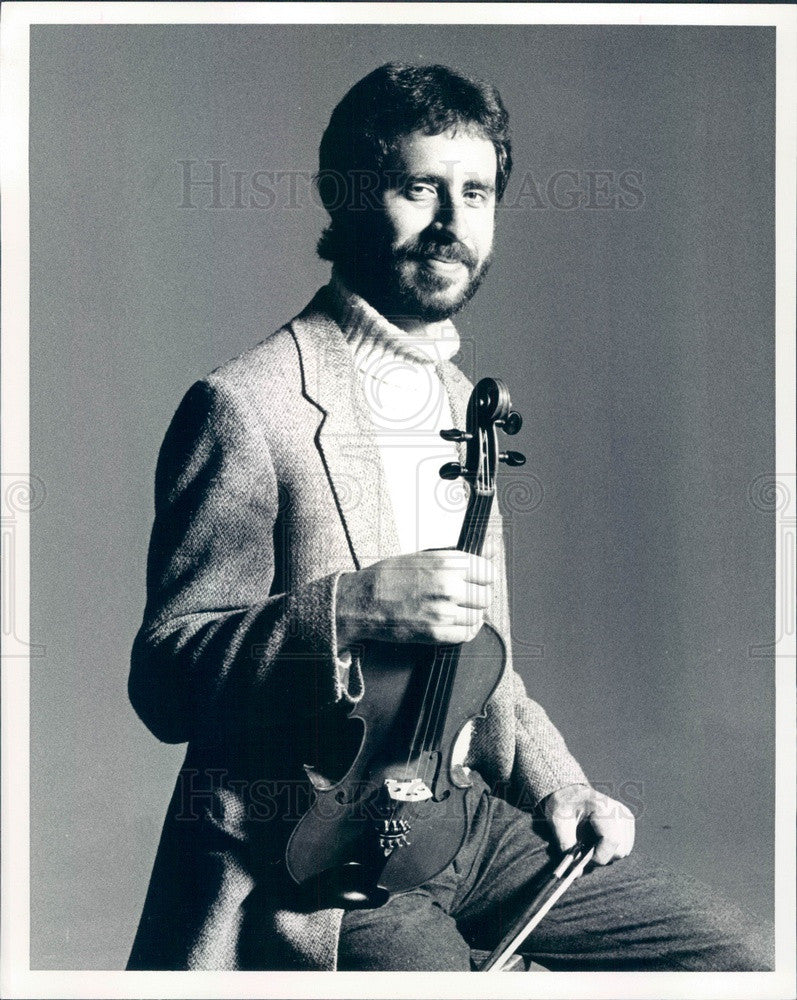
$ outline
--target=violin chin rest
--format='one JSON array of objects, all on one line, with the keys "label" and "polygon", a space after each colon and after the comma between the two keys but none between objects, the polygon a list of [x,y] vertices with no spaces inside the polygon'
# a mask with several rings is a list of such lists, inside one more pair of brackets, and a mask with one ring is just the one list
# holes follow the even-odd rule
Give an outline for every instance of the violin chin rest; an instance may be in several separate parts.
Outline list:
[{"label": "violin chin rest", "polygon": [[328,869],[312,880],[314,897],[322,901],[325,907],[338,907],[348,910],[357,909],[376,908],[385,904],[390,896],[389,891],[377,882],[375,872],[364,865],[354,862],[350,862],[340,867]]}]

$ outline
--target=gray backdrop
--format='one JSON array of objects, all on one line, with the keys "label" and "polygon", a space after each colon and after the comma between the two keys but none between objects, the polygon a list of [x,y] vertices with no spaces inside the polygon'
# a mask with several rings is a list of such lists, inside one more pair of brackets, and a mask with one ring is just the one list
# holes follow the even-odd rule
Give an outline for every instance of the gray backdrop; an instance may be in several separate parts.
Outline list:
[{"label": "gray backdrop", "polygon": [[[771,914],[773,882],[773,668],[765,647],[774,636],[774,521],[763,484],[774,469],[774,28],[434,27],[34,26],[31,47],[32,469],[48,492],[33,521],[32,640],[45,648],[32,664],[32,966],[42,968],[119,968],[126,960],[182,748],[158,745],[135,717],[125,698],[128,651],[142,612],[156,450],[179,399],[194,379],[259,340],[299,310],[328,273],[312,251],[325,217],[308,192],[319,138],[333,105],[356,79],[385,60],[441,61],[498,84],[514,124],[516,172],[500,214],[498,259],[483,289],[458,321],[468,374],[504,377],[527,423],[517,445],[530,456],[522,489],[507,498],[518,667],[596,784],[630,802],[639,815],[638,846],[675,868],[702,875],[760,914]],[[218,187],[188,187],[184,181],[210,178],[218,170]]]}]

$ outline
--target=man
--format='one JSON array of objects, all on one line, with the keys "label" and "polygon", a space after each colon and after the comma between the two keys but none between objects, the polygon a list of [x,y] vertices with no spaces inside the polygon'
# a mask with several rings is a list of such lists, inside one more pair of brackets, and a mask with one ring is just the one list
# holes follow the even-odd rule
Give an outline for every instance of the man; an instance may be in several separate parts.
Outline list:
[{"label": "man", "polygon": [[[580,821],[589,824],[597,838],[595,865],[545,920],[528,947],[548,967],[591,969],[767,968],[765,946],[743,941],[742,918],[696,887],[678,886],[629,860],[635,830],[629,809],[595,791],[541,707],[530,699],[512,667],[500,516],[494,511],[484,558],[455,551],[462,506],[438,490],[437,468],[457,450],[438,436],[443,427],[462,427],[470,385],[450,360],[459,343],[450,318],[473,296],[490,264],[497,204],[512,170],[507,114],[496,91],[444,68],[390,64],[362,79],[335,109],[321,144],[318,188],[332,219],[318,252],[333,263],[332,280],[296,320],[189,389],[166,436],[156,472],[156,510],[148,567],[148,603],[132,656],[130,694],[134,707],[157,737],[189,746],[166,822],[129,968],[469,969],[470,947],[491,948],[526,901],[549,856],[573,845]],[[369,688],[368,642],[467,643],[487,620],[500,633],[510,656],[486,714],[458,742],[456,760],[471,769],[467,840],[441,874],[379,907],[347,911],[301,892],[285,869],[286,841],[309,799],[305,771],[319,790],[346,772],[361,734],[346,718]]]}]

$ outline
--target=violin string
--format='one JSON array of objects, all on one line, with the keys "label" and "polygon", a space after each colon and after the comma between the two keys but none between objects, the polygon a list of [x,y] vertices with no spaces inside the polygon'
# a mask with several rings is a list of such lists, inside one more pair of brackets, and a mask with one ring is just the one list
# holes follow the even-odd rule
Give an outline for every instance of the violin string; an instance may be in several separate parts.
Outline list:
[{"label": "violin string", "polygon": [[[444,709],[448,691],[447,679],[451,674],[454,660],[458,658],[458,647],[445,649],[440,658],[440,666],[435,686],[435,693],[426,715],[427,720],[423,740],[420,747],[420,754],[423,758],[422,769],[419,769],[419,776],[425,781],[429,780],[428,769],[431,763],[427,755],[429,751],[434,749],[436,745],[441,714]],[[443,695],[439,694],[442,688]]]},{"label": "violin string", "polygon": [[[474,507],[474,513],[469,524],[464,549],[472,554],[481,555],[492,504],[492,482],[488,479],[489,469],[487,458],[487,441],[484,436],[481,441],[480,481],[477,487],[477,497]],[[449,666],[445,680],[444,696],[438,707],[438,716],[434,728],[434,740],[439,741],[442,737],[442,730],[444,726],[459,660],[459,646],[456,655]]]},{"label": "violin string", "polygon": [[[476,496],[472,510],[472,515],[468,517],[462,542],[458,547],[472,554],[480,554],[486,532],[487,517],[492,503],[487,476],[486,441],[483,436],[480,443],[481,458],[476,486]],[[451,649],[451,655],[446,658],[443,665],[445,669],[441,676],[442,686],[442,696],[438,696],[439,684],[435,693],[434,716],[430,721],[424,741],[425,745],[430,729],[432,734],[432,742],[423,749],[431,749],[437,745],[441,739],[459,659],[460,646]]]},{"label": "violin string", "polygon": [[[440,679],[450,674],[450,661],[454,653],[458,653],[458,648],[447,647],[442,650],[438,647],[435,654],[419,716],[418,722],[404,773],[409,776],[412,758],[416,760],[414,777],[428,784],[430,762],[427,756],[427,751],[433,749],[433,744],[427,743],[431,721],[435,714],[435,707],[439,699]],[[400,813],[407,810],[409,804],[396,799],[390,813],[390,819],[395,820]],[[434,677],[434,692],[431,702],[427,704],[427,696],[431,681]],[[417,734],[425,719],[424,736],[417,744]]]},{"label": "violin string", "polygon": [[[441,676],[446,666],[445,662],[448,654],[448,649],[441,650],[437,647],[427,679],[426,689],[421,703],[415,730],[409,751],[404,773],[408,776],[413,758],[417,758],[413,777],[420,777],[425,781],[425,774],[421,774],[422,764],[420,758],[424,755],[429,728],[429,720],[435,704]],[[430,701],[428,692],[434,683],[434,692]]]},{"label": "violin string", "polygon": [[427,704],[429,696],[429,692],[438,670],[439,648],[436,648],[431,667],[428,673],[425,690],[420,703],[420,709],[418,715],[418,719],[410,746],[407,761],[405,767],[405,774],[409,773],[411,761],[423,744],[422,738],[419,744],[419,738],[424,722],[425,708]]},{"label": "violin string", "polygon": [[[442,694],[436,701],[434,718],[430,718],[430,724],[427,731],[431,731],[431,743],[436,745],[441,735],[441,719],[445,716],[451,691],[452,681],[458,664],[460,647],[456,647],[452,651],[445,664],[445,673],[441,676]],[[482,514],[483,498],[479,494],[474,504],[474,513],[469,523],[463,546],[463,550],[470,553],[476,553],[478,548],[479,522]]]},{"label": "violin string", "polygon": [[[422,765],[420,758],[425,755],[430,722],[437,699],[440,683],[440,678],[449,672],[447,660],[449,656],[449,649],[442,649],[438,646],[435,651],[431,667],[428,673],[424,693],[421,699],[418,718],[408,752],[408,756],[403,771],[405,778],[409,776],[413,759],[416,758],[415,774],[412,776],[426,781],[426,761]],[[392,820],[396,818],[399,807],[396,803],[391,810],[389,818]],[[434,693],[429,701],[429,692],[434,684]],[[422,766],[424,771],[423,776],[421,772]]]},{"label": "violin string", "polygon": [[[434,681],[434,692],[432,696],[431,706],[434,706],[438,696],[439,684],[441,677],[449,671],[446,662],[448,650],[444,649],[441,654],[440,647],[437,647],[427,679],[426,689],[421,700],[418,719],[409,750],[408,760],[405,766],[405,774],[408,774],[413,756],[424,752],[427,742],[431,715],[426,712],[430,689]],[[456,548],[467,550],[469,549],[473,518],[469,509],[463,527],[462,536]],[[416,777],[420,776],[419,769],[416,764]],[[423,726],[423,737],[418,741]]]},{"label": "violin string", "polygon": [[[435,694],[422,747],[425,756],[424,771],[428,770],[431,762],[426,756],[426,752],[437,747],[441,739],[460,656],[460,646],[450,648],[449,655],[442,658],[440,677],[436,685]],[[480,478],[476,485],[477,494],[473,506],[473,511],[467,522],[462,543],[457,547],[472,554],[481,554],[492,502],[492,494],[489,486],[486,456],[486,440],[482,438],[481,447],[482,452],[479,473]],[[431,733],[431,741],[427,742]],[[425,772],[424,781],[428,777]]]},{"label": "violin string", "polygon": [[[435,743],[434,736],[439,728],[439,722],[446,691],[448,677],[450,676],[455,647],[450,647],[443,650],[439,658],[439,669],[436,673],[434,694],[426,718],[426,725],[420,748],[421,752],[425,756],[427,751],[433,748],[428,738],[431,731],[433,735],[432,743]],[[462,551],[470,551],[474,538],[474,526],[475,516],[480,500],[480,495],[478,491],[464,525],[463,536],[457,547]],[[427,780],[429,761],[425,758],[423,766],[423,780]],[[444,691],[443,700],[440,696],[441,683]],[[434,659],[436,666],[438,658]]]},{"label": "violin string", "polygon": [[[460,647],[455,647],[445,666],[445,673],[442,679],[442,696],[438,698],[435,707],[435,715],[434,724],[430,726],[432,737],[429,749],[438,744],[441,739],[459,660]],[[480,554],[486,532],[487,521],[491,505],[491,497],[479,496],[476,502],[472,522],[472,529],[469,534],[465,550],[473,554]]]}]

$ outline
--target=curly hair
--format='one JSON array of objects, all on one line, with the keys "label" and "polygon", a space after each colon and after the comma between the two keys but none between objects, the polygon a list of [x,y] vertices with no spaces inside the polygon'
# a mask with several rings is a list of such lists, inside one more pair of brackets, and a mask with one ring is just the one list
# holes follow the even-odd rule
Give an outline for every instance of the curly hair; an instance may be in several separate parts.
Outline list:
[{"label": "curly hair", "polygon": [[323,260],[338,261],[346,254],[344,220],[353,208],[362,207],[362,201],[377,192],[384,179],[384,170],[401,137],[416,132],[436,136],[458,126],[490,140],[495,148],[497,164],[496,197],[500,200],[505,190],[512,167],[511,142],[507,113],[496,87],[466,77],[443,65],[416,66],[402,63],[388,63],[376,69],[356,83],[335,108],[320,143],[317,188],[332,222],[319,239],[318,254]]}]

